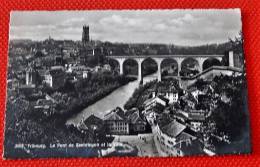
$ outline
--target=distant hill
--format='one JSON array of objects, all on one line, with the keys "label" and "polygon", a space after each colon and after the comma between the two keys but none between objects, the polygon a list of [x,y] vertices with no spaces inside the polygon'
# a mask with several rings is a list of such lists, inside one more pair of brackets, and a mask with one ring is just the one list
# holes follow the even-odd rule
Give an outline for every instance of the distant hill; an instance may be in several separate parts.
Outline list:
[{"label": "distant hill", "polygon": [[219,44],[212,44],[197,46],[180,46],[172,44],[135,44],[117,43],[103,42],[99,45],[101,46],[107,51],[107,55],[198,55],[203,54],[207,55],[218,54],[223,54],[231,49],[232,46],[230,42],[223,43]]},{"label": "distant hill", "polygon": [[[114,43],[106,41],[105,42],[97,40],[90,40],[89,45],[93,48],[102,48],[103,55],[107,56],[112,55],[198,55],[205,54],[203,55],[223,54],[228,51],[232,49],[232,44],[229,42],[218,44],[209,44],[198,46],[181,46],[173,44],[164,44],[142,43]],[[38,48],[59,48],[64,47],[65,43],[72,43],[76,44],[72,47],[77,47],[81,49],[82,47],[81,41],[77,41],[65,40],[64,41],[60,40],[50,39],[52,40],[48,45],[48,40],[38,41],[33,41],[29,39],[17,39],[13,40],[10,40],[10,44],[14,45],[14,47],[20,46],[25,47],[29,47],[28,43],[32,47],[36,47],[36,43]]]},{"label": "distant hill", "polygon": [[16,44],[21,43],[30,43],[33,41],[30,39],[14,39],[10,40],[10,43]]}]

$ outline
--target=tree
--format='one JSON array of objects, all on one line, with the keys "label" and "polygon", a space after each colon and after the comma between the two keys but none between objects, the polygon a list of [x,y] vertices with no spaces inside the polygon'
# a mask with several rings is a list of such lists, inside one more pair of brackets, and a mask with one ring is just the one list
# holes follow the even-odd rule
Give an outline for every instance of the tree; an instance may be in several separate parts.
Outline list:
[{"label": "tree", "polygon": [[242,53],[244,59],[244,52],[243,48],[244,40],[242,31],[239,32],[239,37],[235,37],[235,38],[233,41],[230,37],[229,40],[231,43],[233,52],[236,53]]},{"label": "tree", "polygon": [[[216,83],[216,86],[214,90],[219,90],[219,93],[224,93],[230,98],[230,102],[228,103],[224,102],[219,98],[215,109],[213,109],[212,113],[209,118],[210,121],[215,123],[216,125],[216,133],[219,134],[225,134],[229,136],[231,141],[235,141],[238,136],[240,135],[244,128],[247,128],[248,117],[247,113],[249,112],[248,109],[247,92],[245,76],[240,76],[242,77],[226,77],[218,78],[214,79],[214,81],[218,81],[220,83]],[[232,85],[232,87],[228,87],[227,85]],[[232,84],[229,83],[234,83]]]},{"label": "tree", "polygon": [[235,39],[233,40],[229,38],[230,44],[231,42],[232,47],[231,47],[235,55],[236,54],[238,56],[240,63],[241,61],[243,72],[245,72],[245,64],[244,66],[245,55],[243,47],[244,41],[243,34],[241,30],[239,33],[239,37],[235,37]]}]

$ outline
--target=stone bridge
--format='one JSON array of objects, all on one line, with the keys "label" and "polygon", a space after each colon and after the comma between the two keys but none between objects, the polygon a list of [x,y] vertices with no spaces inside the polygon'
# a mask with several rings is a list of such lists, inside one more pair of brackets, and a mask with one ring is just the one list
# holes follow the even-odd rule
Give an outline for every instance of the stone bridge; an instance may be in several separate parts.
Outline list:
[{"label": "stone bridge", "polygon": [[[207,59],[214,59],[219,61],[220,63],[224,55],[126,55],[124,56],[108,56],[107,58],[113,59],[119,62],[120,72],[120,74],[123,74],[123,65],[126,60],[131,59],[136,61],[138,65],[138,80],[141,81],[142,81],[142,64],[146,59],[150,58],[154,60],[157,64],[158,68],[158,81],[161,81],[161,63],[165,60],[169,59],[173,60],[177,63],[178,67],[178,76],[181,69],[181,67],[184,60],[189,59],[193,59],[198,63],[199,67],[199,72],[202,72],[203,70],[203,65]],[[230,67],[234,67],[233,51],[230,51],[229,54],[229,65]]]}]

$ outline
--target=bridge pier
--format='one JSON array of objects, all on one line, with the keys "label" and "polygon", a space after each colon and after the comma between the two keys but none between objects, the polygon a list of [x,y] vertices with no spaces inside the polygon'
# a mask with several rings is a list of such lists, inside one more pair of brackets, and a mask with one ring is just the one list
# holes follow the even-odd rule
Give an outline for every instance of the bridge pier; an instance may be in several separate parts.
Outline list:
[{"label": "bridge pier", "polygon": [[154,58],[155,62],[156,61],[158,69],[158,74],[157,78],[158,82],[161,82],[161,62],[165,59],[163,58]]},{"label": "bridge pier", "polygon": [[119,71],[120,75],[123,75],[123,64],[126,59],[124,58],[118,58],[117,60],[119,63]]},{"label": "bridge pier", "polygon": [[161,82],[161,64],[158,64],[158,82]]},{"label": "bridge pier", "polygon": [[178,69],[178,73],[177,76],[180,76],[181,66],[181,65],[184,60],[184,58],[175,58],[177,59],[173,59],[177,62]]},{"label": "bridge pier", "polygon": [[143,77],[142,76],[142,60],[137,61],[138,63],[138,82],[142,82]]}]

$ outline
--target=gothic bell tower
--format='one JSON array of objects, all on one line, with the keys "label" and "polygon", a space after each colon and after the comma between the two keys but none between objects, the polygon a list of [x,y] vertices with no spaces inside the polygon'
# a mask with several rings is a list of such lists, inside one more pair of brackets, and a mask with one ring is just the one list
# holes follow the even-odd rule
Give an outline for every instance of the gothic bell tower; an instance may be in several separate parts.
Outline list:
[{"label": "gothic bell tower", "polygon": [[88,44],[89,40],[89,26],[84,25],[83,27],[82,40],[83,48],[86,44],[87,42]]}]

